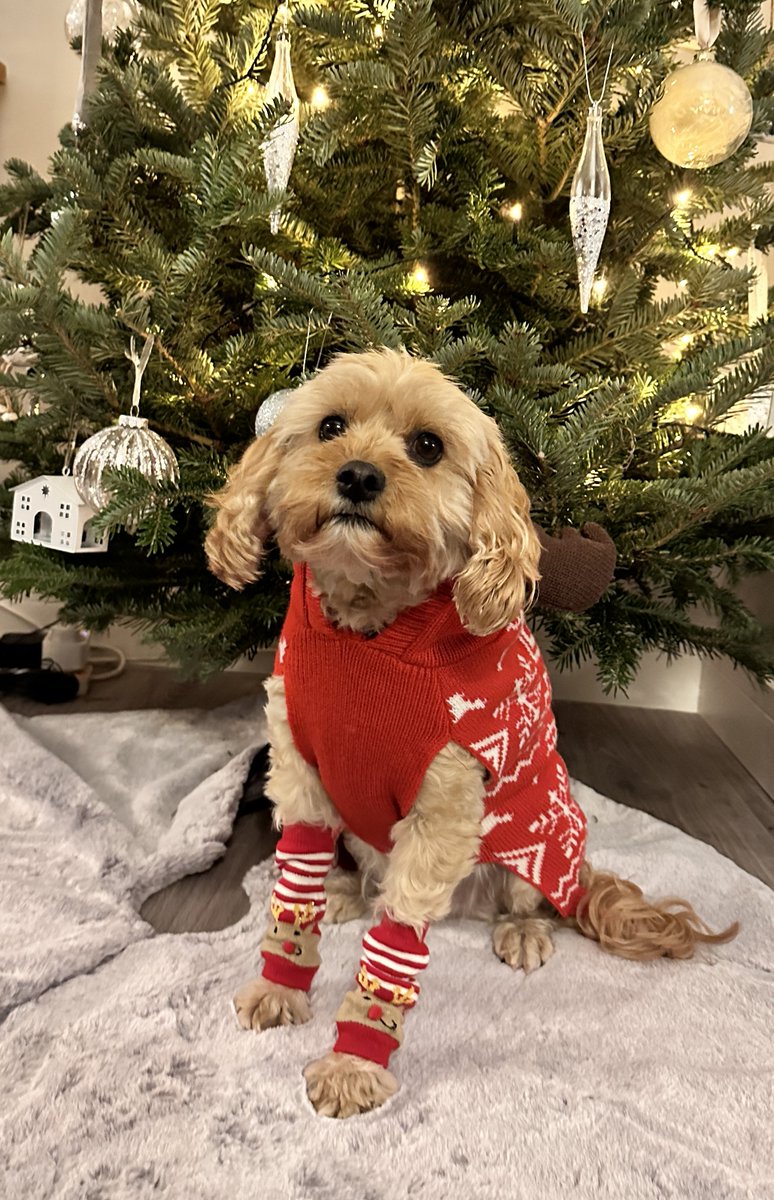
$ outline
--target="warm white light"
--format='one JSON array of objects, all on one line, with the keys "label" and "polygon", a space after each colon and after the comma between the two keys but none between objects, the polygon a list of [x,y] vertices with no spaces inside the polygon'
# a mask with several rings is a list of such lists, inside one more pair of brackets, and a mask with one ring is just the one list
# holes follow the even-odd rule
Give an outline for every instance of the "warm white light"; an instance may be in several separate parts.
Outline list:
[{"label": "warm white light", "polygon": [[686,206],[690,201],[692,197],[692,193],[690,189],[685,189],[675,194],[674,199],[675,204],[682,207]]},{"label": "warm white light", "polygon": [[706,255],[710,258],[714,258],[718,252],[718,247],[715,245],[708,245],[705,249]]},{"label": "warm white light", "polygon": [[681,288],[685,288],[688,284],[688,280],[684,278],[684,279],[679,280],[678,285]]},{"label": "warm white light", "polygon": [[520,202],[514,202],[506,207],[504,211],[506,217],[515,222],[520,221],[523,216],[523,204]]},{"label": "warm white light", "polygon": [[703,410],[702,406],[696,403],[690,403],[686,405],[685,412],[685,416],[688,421],[693,422],[699,419],[703,414]]},{"label": "warm white light", "polygon": [[418,289],[426,289],[429,285],[429,274],[426,268],[422,265],[418,264],[413,269],[411,277],[413,285]]},{"label": "warm white light", "polygon": [[257,83],[251,79],[247,82],[246,90],[247,94],[252,97],[256,95],[258,91]]},{"label": "warm white light", "polygon": [[730,247],[726,253],[726,258],[732,258],[738,256],[741,252],[739,247]]},{"label": "warm white light", "polygon": [[311,106],[315,109],[320,110],[324,110],[328,108],[330,104],[330,98],[324,86],[318,84],[312,92],[311,101]]},{"label": "warm white light", "polygon": [[680,336],[678,340],[680,344],[684,347],[690,346],[693,341],[694,335],[690,332],[684,334]]},{"label": "warm white light", "polygon": [[593,283],[592,290],[594,295],[597,300],[601,300],[607,290],[608,284],[606,277],[601,276]]},{"label": "warm white light", "polygon": [[382,40],[384,35],[384,31],[383,27],[381,23],[377,23],[374,27],[374,35],[377,40]]}]

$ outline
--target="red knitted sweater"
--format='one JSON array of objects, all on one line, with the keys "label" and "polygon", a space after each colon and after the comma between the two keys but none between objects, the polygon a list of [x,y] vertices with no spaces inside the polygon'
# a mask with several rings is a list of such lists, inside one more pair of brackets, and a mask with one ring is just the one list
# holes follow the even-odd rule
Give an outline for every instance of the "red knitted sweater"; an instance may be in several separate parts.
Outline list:
[{"label": "red knitted sweater", "polygon": [[451,583],[446,583],[424,603],[401,612],[393,623],[373,638],[334,627],[324,615],[304,567],[295,568],[291,600],[276,657],[275,673],[284,676],[289,720],[295,743],[303,758],[315,768],[345,827],[382,852],[390,851],[392,826],[410,811],[430,762],[447,743],[454,742],[478,758],[488,773],[479,861],[498,863],[536,887],[564,917],[573,913],[581,896],[579,873],[583,860],[586,826],[583,814],[570,795],[566,768],[557,751],[549,680],[540,652],[523,619],[486,638],[465,631],[453,602]]}]

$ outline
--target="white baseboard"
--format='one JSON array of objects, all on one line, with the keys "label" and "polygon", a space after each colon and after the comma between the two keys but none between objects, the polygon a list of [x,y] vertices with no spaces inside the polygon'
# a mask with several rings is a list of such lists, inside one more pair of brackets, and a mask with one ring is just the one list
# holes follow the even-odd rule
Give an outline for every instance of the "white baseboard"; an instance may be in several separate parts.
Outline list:
[{"label": "white baseboard", "polygon": [[705,663],[700,694],[699,712],[714,731],[767,793],[774,797],[774,691],[759,686],[740,670],[723,661]]},{"label": "white baseboard", "polygon": [[569,700],[690,712],[696,712],[698,708],[702,663],[697,657],[690,655],[668,662],[663,654],[652,652],[644,655],[636,678],[626,693],[606,694],[597,680],[595,663],[587,662],[572,670],[559,672],[553,667],[549,654],[545,654],[551,678],[554,700]]}]

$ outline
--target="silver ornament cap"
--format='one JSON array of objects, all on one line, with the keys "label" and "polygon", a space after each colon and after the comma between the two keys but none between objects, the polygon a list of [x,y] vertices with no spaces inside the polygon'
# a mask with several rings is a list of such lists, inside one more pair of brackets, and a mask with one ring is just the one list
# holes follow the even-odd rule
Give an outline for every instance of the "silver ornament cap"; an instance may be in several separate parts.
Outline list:
[{"label": "silver ornament cap", "polygon": [[117,424],[99,431],[86,440],[78,451],[73,464],[73,476],[78,493],[85,502],[98,512],[106,506],[112,494],[103,481],[105,471],[125,466],[139,470],[148,480],[179,482],[179,468],[174,452],[164,439],[150,429],[148,419],[133,415],[121,415]]},{"label": "silver ornament cap", "polygon": [[256,414],[255,421],[255,437],[261,437],[272,427],[292,396],[294,388],[284,388],[272,394],[263,401]]}]

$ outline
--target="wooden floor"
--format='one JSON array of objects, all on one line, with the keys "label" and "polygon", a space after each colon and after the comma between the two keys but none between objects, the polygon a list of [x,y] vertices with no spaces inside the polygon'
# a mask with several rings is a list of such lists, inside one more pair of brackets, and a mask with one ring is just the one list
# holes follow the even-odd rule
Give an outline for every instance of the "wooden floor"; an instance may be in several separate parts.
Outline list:
[{"label": "wooden floor", "polygon": [[[649,813],[710,844],[774,888],[774,800],[764,792],[699,715],[565,701],[556,705],[561,751],[573,776],[617,801]],[[253,813],[238,819],[225,857],[205,874],[185,879],[153,897],[146,904],[141,913],[158,931],[212,930],[228,926],[246,913],[249,903],[240,883],[247,869],[272,853],[274,842],[267,813]]]},{"label": "wooden floor", "polygon": [[[562,752],[572,775],[615,800],[647,812],[712,845],[774,888],[774,803],[698,715],[564,701],[555,705]],[[240,884],[247,870],[273,852],[274,840],[267,811],[252,811],[238,818],[224,858],[205,873],[182,880],[147,900],[141,913],[157,930],[173,932],[215,930],[232,924],[247,912],[249,902]],[[89,695],[76,703],[51,709],[9,697],[7,707],[23,713],[105,711],[132,708],[214,707],[242,695],[254,693],[261,685],[258,676],[226,672],[206,684],[180,683],[165,669],[130,666],[121,678],[93,687]]]}]

